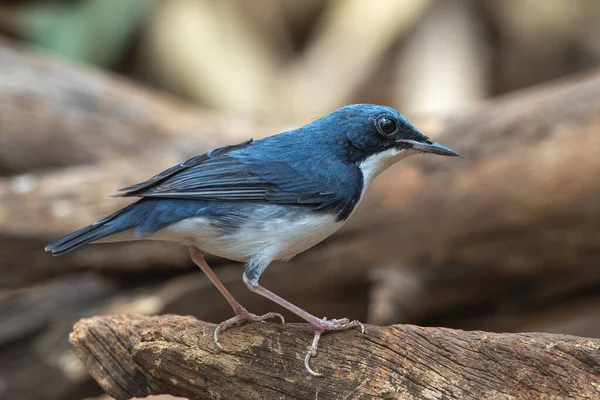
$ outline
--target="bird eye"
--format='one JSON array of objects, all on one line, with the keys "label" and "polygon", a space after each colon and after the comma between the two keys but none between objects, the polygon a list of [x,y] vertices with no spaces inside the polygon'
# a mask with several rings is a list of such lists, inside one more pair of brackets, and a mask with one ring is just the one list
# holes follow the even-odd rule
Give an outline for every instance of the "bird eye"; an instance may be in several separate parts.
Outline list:
[{"label": "bird eye", "polygon": [[378,118],[376,122],[376,126],[379,132],[385,137],[389,137],[396,133],[397,129],[397,124],[395,120],[389,117],[382,117]]}]

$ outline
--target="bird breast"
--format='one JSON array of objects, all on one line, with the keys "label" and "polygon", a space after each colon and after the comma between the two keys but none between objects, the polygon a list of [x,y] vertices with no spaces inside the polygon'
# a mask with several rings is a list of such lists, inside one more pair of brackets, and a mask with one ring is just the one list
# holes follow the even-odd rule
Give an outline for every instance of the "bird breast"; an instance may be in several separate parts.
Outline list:
[{"label": "bird breast", "polygon": [[252,207],[243,207],[235,213],[228,213],[215,217],[201,216],[184,219],[165,228],[148,239],[177,241],[194,246],[211,254],[237,261],[246,262],[257,256],[271,260],[287,260],[317,244],[335,232],[343,225],[343,221],[336,221],[336,214],[313,211],[303,207],[275,205],[263,205]]}]

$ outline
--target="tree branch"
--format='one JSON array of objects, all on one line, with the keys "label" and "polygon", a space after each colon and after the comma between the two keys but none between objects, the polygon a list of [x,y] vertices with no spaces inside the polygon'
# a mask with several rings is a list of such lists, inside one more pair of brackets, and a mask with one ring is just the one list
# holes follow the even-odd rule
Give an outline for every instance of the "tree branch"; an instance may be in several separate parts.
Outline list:
[{"label": "tree branch", "polygon": [[311,378],[303,368],[303,359],[312,338],[312,332],[306,324],[251,324],[225,332],[222,336],[222,343],[226,350],[219,352],[212,339],[214,325],[186,317],[168,315],[160,317],[115,316],[84,319],[76,324],[70,338],[74,351],[105,391],[119,400],[155,394],[170,394],[191,399],[224,398],[321,398],[405,398],[488,399],[556,397],[561,398],[596,398],[599,394],[600,340],[541,333],[503,334],[401,325],[385,327],[368,326],[364,336],[357,331],[337,332],[323,337],[318,356],[312,360],[312,367],[325,374],[324,378]]}]

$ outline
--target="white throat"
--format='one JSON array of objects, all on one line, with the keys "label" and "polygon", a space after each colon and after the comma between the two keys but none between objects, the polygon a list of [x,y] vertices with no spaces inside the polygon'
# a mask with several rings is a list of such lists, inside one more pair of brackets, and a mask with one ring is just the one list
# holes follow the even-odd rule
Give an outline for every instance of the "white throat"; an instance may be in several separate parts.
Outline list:
[{"label": "white throat", "polygon": [[358,164],[358,165],[362,172],[363,176],[363,193],[371,182],[383,171],[399,161],[411,155],[419,153],[417,150],[411,149],[403,149],[393,148],[370,156]]}]

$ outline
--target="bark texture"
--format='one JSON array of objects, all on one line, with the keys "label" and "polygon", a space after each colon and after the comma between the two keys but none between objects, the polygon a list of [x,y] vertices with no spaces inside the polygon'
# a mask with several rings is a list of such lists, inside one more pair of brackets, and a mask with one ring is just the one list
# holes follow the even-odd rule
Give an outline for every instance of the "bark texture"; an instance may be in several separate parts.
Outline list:
[{"label": "bark texture", "polygon": [[337,332],[323,337],[317,357],[312,360],[312,366],[326,375],[322,378],[309,377],[302,362],[313,334],[306,324],[279,325],[275,324],[253,324],[223,332],[222,340],[225,351],[218,351],[212,340],[213,325],[192,318],[166,315],[161,317],[114,316],[85,319],[76,324],[70,338],[74,350],[103,389],[118,400],[157,394],[168,394],[195,399],[250,399],[254,398],[271,399],[291,398],[295,399],[392,398],[415,399],[522,399],[555,398],[590,399],[600,397],[600,340],[540,333],[503,334],[401,325],[382,327],[368,325],[364,336],[357,331]]},{"label": "bark texture", "polygon": [[[260,280],[267,288],[319,316],[356,318],[380,325],[401,322],[498,331],[544,331],[568,333],[584,337],[600,337],[600,268],[600,157],[600,73],[596,71],[493,100],[469,112],[461,112],[451,117],[409,118],[434,139],[458,149],[462,158],[413,157],[380,176],[347,226],[324,243],[286,263],[274,263]],[[0,395],[13,399],[81,399],[93,384],[70,350],[66,338],[74,322],[85,316],[128,313],[193,315],[202,320],[218,322],[231,316],[231,309],[210,282],[190,262],[186,250],[178,245],[145,242],[91,246],[58,258],[42,252],[48,241],[103,217],[128,201],[103,199],[120,187],[135,183],[191,156],[224,145],[279,132],[291,126],[270,118],[220,115],[192,109],[178,101],[107,74],[30,54],[0,39],[0,335]],[[210,258],[210,263],[236,298],[253,313],[274,311],[272,303],[247,291],[241,280],[241,266]],[[307,329],[266,325],[257,328],[285,338],[291,328],[296,349],[290,367],[309,394],[330,393],[323,382],[307,382],[299,361],[311,338]],[[314,365],[321,370],[341,365],[327,353],[327,343],[337,343],[336,335],[328,335]],[[517,366],[522,353],[504,353],[490,360]],[[529,369],[518,367],[505,385],[527,382]],[[414,372],[399,386],[418,389],[419,376]],[[531,369],[557,371],[559,366],[531,362]],[[130,331],[116,330],[122,343],[130,343]],[[163,325],[158,318],[156,327],[134,320],[149,333]],[[355,332],[339,336],[353,343]],[[564,369],[577,364],[566,356]],[[545,393],[541,381],[533,380],[538,391]],[[523,389],[532,399],[543,396]],[[569,378],[578,391],[578,378]],[[342,371],[356,371],[354,364]]]}]

